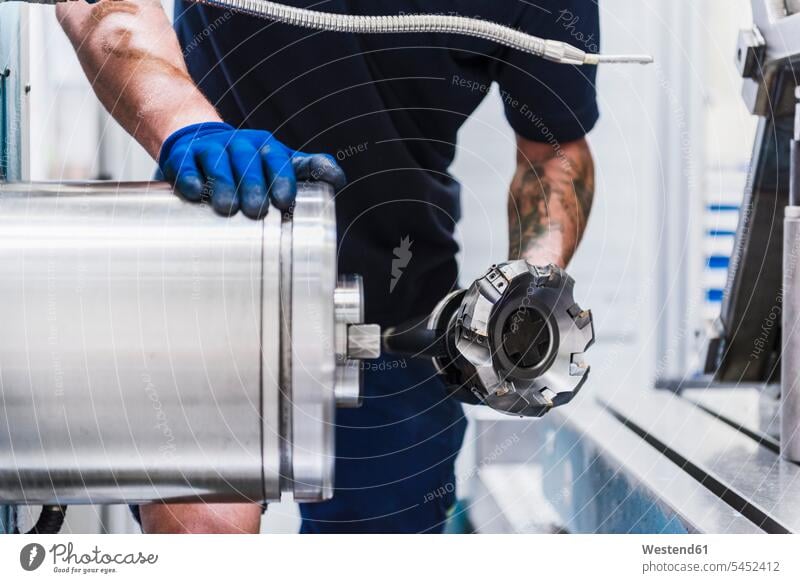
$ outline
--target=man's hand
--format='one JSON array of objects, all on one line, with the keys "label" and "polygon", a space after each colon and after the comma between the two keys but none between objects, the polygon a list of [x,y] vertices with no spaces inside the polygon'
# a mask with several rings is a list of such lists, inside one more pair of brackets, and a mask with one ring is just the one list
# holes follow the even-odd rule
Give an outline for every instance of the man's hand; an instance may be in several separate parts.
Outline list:
[{"label": "man's hand", "polygon": [[533,142],[518,136],[517,169],[511,185],[508,205],[509,227],[509,259],[525,259],[533,265],[546,265],[552,263],[564,269],[571,259],[583,235],[594,198],[594,167],[591,153],[586,139],[555,145]]},{"label": "man's hand", "polygon": [[330,155],[308,154],[292,150],[281,143],[270,132],[257,130],[237,130],[228,124],[211,122],[191,125],[176,131],[165,140],[159,156],[159,165],[164,175],[188,201],[198,202],[205,196],[210,197],[213,208],[220,214],[233,215],[241,209],[246,216],[255,219],[263,218],[267,213],[270,201],[279,209],[286,210],[292,206],[297,192],[297,180],[325,181],[338,190],[345,185],[345,174]]}]

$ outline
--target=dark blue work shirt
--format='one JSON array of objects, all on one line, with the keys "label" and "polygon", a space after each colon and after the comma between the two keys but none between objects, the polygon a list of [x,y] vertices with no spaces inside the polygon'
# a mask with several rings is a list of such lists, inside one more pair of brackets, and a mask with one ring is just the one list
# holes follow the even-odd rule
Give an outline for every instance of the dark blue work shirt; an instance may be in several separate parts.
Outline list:
[{"label": "dark blue work shirt", "polygon": [[[289,147],[308,152],[327,152],[337,157],[350,183],[336,198],[340,248],[339,273],[357,273],[365,277],[367,320],[385,325],[426,313],[457,284],[455,225],[460,216],[459,185],[447,171],[454,157],[458,130],[480,103],[494,81],[501,87],[508,121],[518,134],[534,141],[557,143],[578,139],[590,130],[598,116],[594,86],[595,69],[554,64],[480,39],[438,34],[358,35],[312,31],[229,13],[221,9],[176,3],[176,28],[190,73],[226,122],[238,127],[270,130]],[[598,9],[595,0],[322,0],[286,0],[286,4],[350,14],[440,13],[476,17],[506,24],[541,37],[566,41],[594,53],[599,43]]]}]

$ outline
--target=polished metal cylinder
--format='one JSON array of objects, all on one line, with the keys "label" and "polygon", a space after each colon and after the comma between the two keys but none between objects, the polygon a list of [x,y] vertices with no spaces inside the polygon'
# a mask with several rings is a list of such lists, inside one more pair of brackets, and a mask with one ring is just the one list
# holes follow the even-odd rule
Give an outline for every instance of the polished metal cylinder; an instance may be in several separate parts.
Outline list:
[{"label": "polished metal cylinder", "polygon": [[785,211],[784,232],[782,311],[782,341],[780,418],[781,422],[780,446],[781,456],[788,461],[800,462],[800,264],[800,206],[787,206]]},{"label": "polished metal cylinder", "polygon": [[336,230],[331,189],[321,184],[301,184],[295,208],[284,216],[273,210],[264,221],[217,217],[210,208],[181,201],[165,183],[0,185],[0,501],[27,503],[101,503],[167,501],[271,501],[286,493],[308,502],[332,496],[334,411],[336,396]]}]

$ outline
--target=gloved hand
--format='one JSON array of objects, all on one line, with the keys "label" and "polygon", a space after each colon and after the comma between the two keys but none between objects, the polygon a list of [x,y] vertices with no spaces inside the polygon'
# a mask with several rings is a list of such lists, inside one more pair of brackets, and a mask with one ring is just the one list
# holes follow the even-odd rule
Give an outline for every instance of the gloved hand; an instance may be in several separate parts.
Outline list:
[{"label": "gloved hand", "polygon": [[292,150],[280,142],[270,132],[258,130],[238,130],[226,123],[208,122],[185,127],[175,132],[164,141],[159,156],[159,166],[165,178],[175,186],[179,193],[189,201],[198,202],[205,197],[210,197],[212,207],[222,215],[235,215],[240,208],[245,215],[253,219],[263,218],[268,212],[270,200],[279,210],[288,210],[294,202],[298,180],[316,180],[327,182],[337,190],[345,185],[346,179],[343,171],[332,156],[324,154],[308,154]]}]

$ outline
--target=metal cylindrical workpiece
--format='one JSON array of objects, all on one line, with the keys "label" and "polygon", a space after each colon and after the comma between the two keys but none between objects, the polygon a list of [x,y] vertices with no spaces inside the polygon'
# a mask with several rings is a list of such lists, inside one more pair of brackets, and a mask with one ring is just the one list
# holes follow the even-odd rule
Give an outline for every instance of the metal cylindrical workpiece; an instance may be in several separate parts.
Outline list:
[{"label": "metal cylindrical workpiece", "polygon": [[163,183],[100,184],[0,186],[0,501],[51,503],[96,503],[198,500],[212,501],[277,500],[284,491],[301,500],[320,500],[332,496],[333,436],[336,373],[335,344],[336,230],[330,187],[319,184],[302,184],[290,218],[273,210],[264,221],[218,217],[207,207],[183,202]]},{"label": "metal cylindrical workpiece", "polygon": [[782,310],[782,341],[781,400],[780,405],[781,427],[780,444],[781,456],[787,460],[800,462],[800,268],[800,206],[788,206],[785,211],[784,234]]}]

